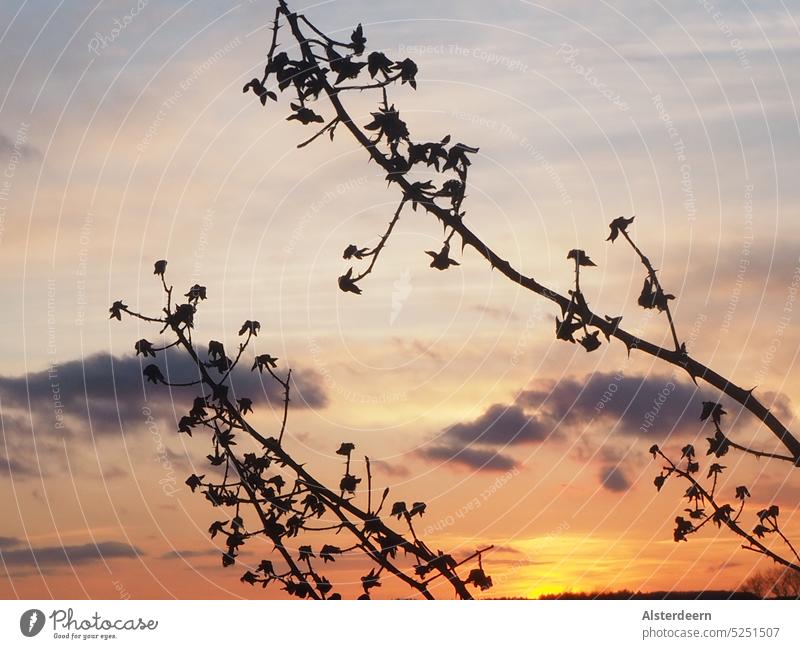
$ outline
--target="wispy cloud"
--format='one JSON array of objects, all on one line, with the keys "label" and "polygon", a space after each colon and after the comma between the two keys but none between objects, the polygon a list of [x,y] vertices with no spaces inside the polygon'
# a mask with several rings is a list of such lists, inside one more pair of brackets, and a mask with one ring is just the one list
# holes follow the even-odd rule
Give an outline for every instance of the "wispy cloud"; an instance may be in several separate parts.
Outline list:
[{"label": "wispy cloud", "polygon": [[35,547],[29,547],[14,549],[0,549],[0,563],[10,566],[62,566],[87,563],[118,558],[137,558],[145,553],[134,546],[114,541],[96,543],[90,543],[79,545]]}]

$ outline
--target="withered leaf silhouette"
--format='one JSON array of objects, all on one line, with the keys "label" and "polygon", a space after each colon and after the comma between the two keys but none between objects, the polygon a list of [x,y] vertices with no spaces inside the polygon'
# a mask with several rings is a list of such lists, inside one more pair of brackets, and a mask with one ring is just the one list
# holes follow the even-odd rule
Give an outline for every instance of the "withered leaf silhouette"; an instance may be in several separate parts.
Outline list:
[{"label": "withered leaf silhouette", "polygon": [[439,252],[429,251],[425,253],[432,257],[430,267],[440,270],[446,270],[451,266],[457,266],[461,264],[449,257],[450,249],[449,244],[445,243]]},{"label": "withered leaf silhouette", "polygon": [[353,258],[361,260],[369,249],[365,248],[359,248],[354,244],[349,244],[345,249],[343,255],[343,259],[348,259]]},{"label": "withered leaf silhouette", "polygon": [[726,415],[726,412],[720,404],[715,402],[703,402],[702,407],[702,412],[699,420],[704,421],[710,417],[715,425],[720,426],[722,416]]},{"label": "withered leaf silhouette", "polygon": [[154,275],[157,275],[163,277],[166,271],[167,263],[169,263],[165,260],[160,260],[155,262],[154,267]]},{"label": "withered leaf silhouette", "polygon": [[155,384],[164,383],[165,381],[164,377],[159,367],[153,364],[148,364],[143,370],[143,374],[146,378],[147,382],[151,382]]},{"label": "withered leaf silhouette", "polygon": [[211,340],[208,344],[208,349],[207,354],[210,360],[214,360],[216,358],[224,357],[225,355],[224,345],[220,341]]},{"label": "withered leaf silhouette", "polygon": [[246,93],[251,90],[259,97],[262,105],[266,105],[267,98],[277,102],[277,94],[267,89],[259,79],[253,78],[251,81],[244,85],[243,89],[243,93]]},{"label": "withered leaf silhouette", "polygon": [[251,371],[258,369],[260,373],[263,373],[263,369],[266,367],[273,368],[273,369],[277,368],[277,364],[278,358],[272,356],[268,354],[263,354],[255,357],[255,361],[251,369]]},{"label": "withered leaf silhouette", "polygon": [[666,480],[666,476],[662,475],[658,475],[654,480],[654,484],[659,492],[661,488],[662,488]]},{"label": "withered leaf silhouette", "polygon": [[206,417],[207,413],[205,409],[208,405],[205,397],[196,397],[193,402],[193,406],[189,413],[191,417],[199,419]]},{"label": "withered leaf silhouette", "polygon": [[408,58],[407,58],[402,61],[395,64],[394,69],[398,70],[401,76],[401,83],[403,84],[408,83],[412,88],[416,89],[417,86],[416,81],[416,76],[418,72],[418,67],[414,61]]},{"label": "withered leaf silhouette", "polygon": [[207,291],[206,287],[198,284],[194,284],[185,295],[189,302],[196,305],[198,301],[207,299]]},{"label": "withered leaf silhouette", "polygon": [[638,299],[638,304],[646,309],[657,308],[660,313],[668,309],[668,301],[676,298],[671,294],[665,294],[661,288],[656,283],[652,281],[648,274],[644,281],[642,290]]},{"label": "withered leaf silhouette", "polygon": [[354,493],[358,485],[362,480],[351,474],[345,474],[340,483],[340,487],[341,491],[345,492]]},{"label": "withered leaf silhouette", "polygon": [[675,521],[676,525],[674,532],[674,538],[675,542],[686,541],[686,535],[694,531],[694,525],[682,517],[676,517]]},{"label": "withered leaf silhouette", "polygon": [[592,332],[585,335],[579,340],[580,344],[584,347],[587,352],[591,352],[597,349],[601,346],[601,342],[599,340],[599,330]]},{"label": "withered leaf silhouette", "polygon": [[607,240],[613,243],[618,237],[621,232],[626,232],[627,227],[633,223],[634,217],[627,218],[623,216],[620,216],[612,221],[609,226],[610,230],[610,234]]},{"label": "withered leaf silhouette", "polygon": [[152,343],[151,343],[145,339],[141,339],[135,343],[135,351],[137,356],[141,354],[145,357],[151,356],[154,357],[156,356]]},{"label": "withered leaf silhouette", "polygon": [[192,328],[194,324],[194,316],[196,309],[194,305],[190,303],[185,303],[175,307],[174,312],[167,318],[169,323],[170,324],[181,325],[185,325],[189,328]]},{"label": "withered leaf silhouette", "polygon": [[194,491],[202,485],[202,479],[206,476],[202,475],[191,474],[184,483],[189,486],[193,493]]},{"label": "withered leaf silhouette", "polygon": [[192,434],[192,429],[195,425],[195,421],[192,417],[188,416],[183,416],[180,420],[178,426],[178,432],[188,434],[191,438]]},{"label": "withered leaf silhouette", "polygon": [[324,123],[324,118],[311,109],[291,102],[290,106],[295,112],[287,118],[287,121],[297,120],[298,121],[305,125],[313,123]]},{"label": "withered leaf silhouette", "polygon": [[583,250],[577,249],[573,249],[568,252],[567,259],[574,259],[579,266],[593,267],[597,266],[588,256]]},{"label": "withered leaf silhouette", "polygon": [[109,310],[110,314],[109,319],[116,319],[121,321],[121,315],[122,311],[128,308],[122,301],[115,301],[112,305]]},{"label": "withered leaf silhouette", "polygon": [[558,317],[555,318],[556,326],[556,335],[557,339],[563,340],[575,343],[574,333],[582,328],[582,324],[571,319],[566,319],[562,322]]},{"label": "withered leaf silhouette", "polygon": [[387,77],[394,63],[382,52],[374,51],[369,54],[367,61],[370,77],[373,78],[380,72]]},{"label": "withered leaf silhouette", "polygon": [[216,521],[212,523],[208,530],[211,538],[213,538],[219,533],[225,533],[224,526],[228,524],[228,520],[224,521]]},{"label": "withered leaf silhouette", "polygon": [[355,444],[348,442],[343,442],[335,453],[340,455],[349,457],[352,452],[355,448]]},{"label": "withered leaf silhouette", "polygon": [[339,75],[333,83],[337,85],[348,79],[355,79],[359,75],[361,71],[368,63],[353,61],[350,56],[341,56],[329,47],[328,52],[331,70]]},{"label": "withered leaf silhouette", "polygon": [[360,295],[362,292],[360,288],[352,279],[352,266],[346,274],[339,277],[338,282],[339,289],[344,292],[348,292]]},{"label": "withered leaf silhouette", "polygon": [[360,22],[351,35],[351,43],[350,45],[355,55],[359,56],[363,54],[367,41],[363,34],[363,28]]},{"label": "withered leaf silhouette", "polygon": [[470,572],[466,580],[467,583],[471,583],[483,591],[490,589],[493,585],[491,577],[487,576],[482,568],[473,568]]},{"label": "withered leaf silhouette", "polygon": [[241,414],[244,415],[253,412],[252,405],[252,400],[248,398],[241,398],[237,400],[237,401]]},{"label": "withered leaf silhouette", "polygon": [[256,321],[246,320],[243,324],[238,333],[239,333],[240,337],[246,333],[253,336],[257,336],[261,326],[260,322]]},{"label": "withered leaf silhouette", "polygon": [[461,143],[457,143],[449,150],[446,162],[442,170],[445,171],[452,169],[463,174],[471,164],[467,154],[476,154],[480,151],[478,147],[471,147]]},{"label": "withered leaf silhouette", "polygon": [[333,555],[340,554],[342,551],[339,547],[327,544],[325,544],[320,551],[319,555],[322,559],[324,563],[331,562],[335,562],[335,559]]},{"label": "withered leaf silhouette", "polygon": [[399,113],[393,105],[388,108],[380,107],[378,112],[372,112],[371,115],[373,119],[370,123],[364,126],[365,130],[377,131],[376,142],[381,140],[384,135],[390,144],[409,137],[409,132],[406,123],[400,119]]}]

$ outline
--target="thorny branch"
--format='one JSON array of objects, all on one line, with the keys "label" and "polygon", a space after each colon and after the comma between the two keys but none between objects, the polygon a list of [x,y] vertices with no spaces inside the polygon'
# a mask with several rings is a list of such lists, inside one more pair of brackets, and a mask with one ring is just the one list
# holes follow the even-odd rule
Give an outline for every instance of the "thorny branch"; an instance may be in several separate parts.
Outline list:
[{"label": "thorny branch", "polygon": [[[416,89],[417,66],[412,60],[394,61],[378,50],[365,55],[366,41],[361,24],[352,33],[349,42],[334,40],[317,28],[307,16],[292,12],[286,0],[279,0],[264,75],[245,84],[244,92],[253,91],[265,106],[268,99],[278,101],[272,87],[282,92],[292,89],[298,101],[290,105],[295,112],[287,119],[305,124],[324,123],[321,130],[298,146],[305,146],[327,132],[333,140],[337,126],[342,124],[356,141],[385,172],[387,181],[399,188],[402,202],[377,246],[371,250],[351,243],[344,252],[345,260],[371,258],[366,269],[357,274],[352,267],[338,279],[341,291],[361,294],[360,282],[373,271],[379,254],[388,241],[405,201],[415,210],[420,207],[444,226],[445,235],[441,251],[427,251],[432,269],[445,270],[459,262],[451,258],[451,239],[460,237],[462,251],[470,247],[510,281],[556,304],[562,313],[556,320],[556,337],[583,346],[589,353],[601,346],[600,333],[608,340],[615,338],[630,350],[637,350],[660,359],[686,372],[693,381],[703,380],[747,409],[775,435],[789,455],[751,449],[721,434],[727,446],[753,455],[790,462],[800,467],[800,441],[750,390],[744,389],[691,356],[678,335],[669,302],[675,298],[664,291],[655,268],[633,240],[628,229],[635,219],[620,216],[611,223],[609,240],[613,243],[621,234],[641,261],[646,273],[638,305],[665,313],[673,345],[671,349],[633,335],[620,327],[621,317],[602,317],[590,308],[580,286],[580,267],[595,265],[583,250],[571,250],[568,256],[575,263],[575,287],[565,296],[515,269],[466,224],[462,205],[466,196],[469,159],[479,149],[459,143],[452,144],[449,134],[437,142],[416,142],[394,104],[389,102],[387,88],[402,83]],[[347,93],[380,90],[377,109],[370,123],[359,127],[343,103]],[[291,59],[288,51],[277,51],[276,41],[282,18],[299,50],[299,58]],[[441,182],[413,180],[418,177],[418,164],[450,178]],[[324,105],[323,97],[333,114],[328,121],[308,105]],[[365,73],[371,80],[362,83]]]},{"label": "thorny branch", "polygon": [[[221,553],[223,567],[235,564],[245,544],[253,537],[269,538],[282,563],[278,565],[264,558],[255,570],[247,570],[240,579],[252,585],[277,583],[293,597],[316,599],[339,599],[332,582],[320,572],[321,567],[347,552],[359,551],[374,564],[369,573],[361,578],[362,599],[369,599],[372,590],[381,586],[380,576],[385,572],[398,578],[424,598],[434,599],[428,584],[436,577],[445,578],[458,598],[472,599],[468,584],[486,591],[491,585],[491,578],[483,572],[482,564],[462,580],[457,569],[491,549],[485,547],[461,561],[441,550],[433,551],[415,535],[414,520],[425,513],[425,503],[416,503],[406,517],[410,539],[388,526],[379,514],[390,490],[385,488],[377,511],[372,509],[372,470],[366,457],[368,481],[367,510],[356,505],[357,496],[364,491],[351,461],[355,445],[343,442],[336,452],[347,461],[338,492],[319,481],[283,447],[283,441],[287,426],[291,384],[291,369],[283,379],[277,371],[277,359],[268,354],[256,355],[251,371],[264,372],[281,387],[283,410],[278,437],[264,437],[245,418],[253,409],[253,399],[236,394],[233,372],[261,327],[260,322],[247,320],[239,331],[240,341],[234,360],[227,356],[223,342],[211,340],[204,359],[191,337],[198,304],[207,298],[206,287],[195,285],[186,294],[186,303],[172,305],[172,289],[164,279],[167,262],[157,261],[154,273],[160,276],[166,299],[162,317],[142,315],[118,300],[109,310],[112,318],[120,320],[124,314],[145,322],[163,325],[162,332],[175,339],[159,348],[144,338],[135,343],[135,352],[146,359],[171,348],[188,355],[197,373],[188,381],[175,381],[166,376],[154,362],[142,368],[146,382],[174,387],[202,386],[202,393],[193,399],[191,409],[178,421],[178,432],[192,435],[198,428],[208,430],[213,450],[207,457],[210,467],[209,476],[192,474],[185,482],[193,492],[199,490],[214,507],[228,508],[233,516],[213,522],[209,529],[210,538],[223,537],[227,548]],[[310,545],[290,546],[289,540],[320,531],[338,534],[345,531],[353,537],[352,546],[343,549],[325,542],[316,552]]]}]

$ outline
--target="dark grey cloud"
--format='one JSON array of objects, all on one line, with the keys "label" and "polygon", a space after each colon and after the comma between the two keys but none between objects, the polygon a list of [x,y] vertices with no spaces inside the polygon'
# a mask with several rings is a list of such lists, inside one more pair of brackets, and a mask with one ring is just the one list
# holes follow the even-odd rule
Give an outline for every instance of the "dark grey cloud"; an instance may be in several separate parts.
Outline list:
[{"label": "dark grey cloud", "polygon": [[509,456],[501,453],[496,449],[516,444],[539,442],[544,440],[553,431],[532,415],[526,414],[522,407],[515,404],[493,404],[481,415],[473,421],[454,424],[443,431],[433,446],[421,449],[417,455],[430,461],[451,463],[457,466],[474,470],[506,471],[514,467],[516,462]]},{"label": "dark grey cloud", "polygon": [[21,159],[40,159],[42,155],[40,150],[34,146],[26,142],[18,142],[13,138],[5,134],[0,133],[0,155],[7,156],[17,152]]},{"label": "dark grey cloud", "polygon": [[466,444],[478,443],[495,446],[543,441],[553,429],[537,420],[535,416],[529,415],[518,405],[493,404],[479,417],[471,422],[456,424],[445,430],[444,436],[455,442],[462,442]]},{"label": "dark grey cloud", "polygon": [[601,467],[600,480],[603,487],[613,492],[622,492],[626,491],[630,488],[631,484],[620,465],[608,465]]},{"label": "dark grey cloud", "polygon": [[701,390],[690,381],[685,381],[662,375],[628,375],[599,372],[580,378],[568,378],[555,383],[543,383],[520,393],[517,402],[552,426],[582,428],[595,423],[603,425],[610,432],[651,438],[661,437],[690,425],[699,430],[699,417],[703,401],[715,399],[713,392]]},{"label": "dark grey cloud", "polygon": [[410,469],[402,464],[398,463],[392,463],[382,460],[371,460],[375,475],[381,475],[401,478],[408,477],[411,473]]},{"label": "dark grey cloud", "polygon": [[15,460],[7,458],[7,457],[0,455],[0,475],[13,475],[19,477],[31,475],[34,473],[31,468]]},{"label": "dark grey cloud", "polygon": [[81,545],[63,546],[30,547],[9,549],[0,549],[0,563],[9,566],[63,566],[87,563],[103,559],[132,558],[140,557],[144,553],[134,546],[123,543],[111,541],[112,542],[90,543]]},{"label": "dark grey cloud", "polygon": [[[3,436],[9,453],[0,457],[0,474],[11,474],[22,477],[49,470],[64,459],[64,442],[79,435],[85,439],[90,433],[103,438],[143,431],[147,417],[177,419],[190,409],[192,399],[200,393],[200,386],[174,388],[146,383],[142,374],[143,368],[154,361],[169,381],[190,382],[198,378],[198,371],[188,356],[170,350],[156,359],[131,356],[118,357],[103,353],[69,361],[46,369],[20,376],[0,376],[0,400],[2,404]],[[243,358],[242,366],[233,373],[231,381],[234,396],[251,398],[256,412],[259,407],[282,408],[283,390],[270,376],[251,371]],[[296,408],[317,408],[326,406],[327,398],[322,378],[317,372],[300,370],[292,374],[293,383],[291,407]]]},{"label": "dark grey cloud", "polygon": [[473,470],[506,471],[514,468],[515,463],[512,458],[491,449],[462,447],[446,445],[437,445],[418,450],[417,455],[429,461],[440,463],[445,463]]},{"label": "dark grey cloud", "polygon": [[[199,378],[199,373],[189,356],[169,351],[155,360],[132,356],[119,357],[101,353],[60,364],[51,368],[16,377],[0,376],[0,394],[4,407],[36,412],[49,412],[54,423],[56,419],[54,409],[59,401],[65,417],[90,418],[100,434],[113,432],[127,419],[143,420],[142,409],[145,405],[151,408],[175,403],[180,412],[191,406],[191,400],[199,391],[199,387],[174,388],[146,383],[142,373],[144,367],[155,361],[170,382],[190,382]],[[234,395],[250,397],[255,405],[282,403],[282,388],[268,376],[251,371],[243,366],[231,376]],[[294,407],[323,407],[327,401],[321,377],[316,372],[293,372]]]},{"label": "dark grey cloud", "polygon": [[[622,436],[631,442],[637,438],[663,441],[671,435],[696,437],[704,425],[699,421],[703,401],[718,401],[720,396],[712,390],[697,387],[690,381],[659,374],[627,376],[621,373],[598,372],[579,378],[568,378],[557,381],[539,381],[519,393],[513,402],[494,404],[476,419],[446,427],[431,446],[418,452],[421,457],[438,462],[450,459],[458,466],[474,469],[505,470],[515,465],[511,449],[519,445],[536,443],[570,434],[601,431],[612,442]],[[600,483],[612,491],[625,491],[630,485],[619,457],[591,451],[601,466]],[[792,416],[791,403],[785,395],[765,391],[760,397],[774,412],[790,420]],[[722,402],[733,419],[742,408],[722,397]],[[635,461],[639,455],[633,454],[628,460]]]},{"label": "dark grey cloud", "polygon": [[23,541],[19,538],[13,537],[0,536],[0,549],[12,547],[20,545]]},{"label": "dark grey cloud", "polygon": [[180,559],[196,558],[200,557],[217,556],[222,552],[216,549],[208,549],[206,550],[174,550],[166,552],[159,556],[158,558],[163,560]]}]

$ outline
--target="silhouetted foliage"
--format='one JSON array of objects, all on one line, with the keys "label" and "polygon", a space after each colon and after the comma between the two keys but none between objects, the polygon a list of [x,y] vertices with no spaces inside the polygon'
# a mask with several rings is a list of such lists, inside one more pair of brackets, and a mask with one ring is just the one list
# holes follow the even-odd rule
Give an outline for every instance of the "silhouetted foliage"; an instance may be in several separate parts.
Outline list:
[{"label": "silhouetted foliage", "polygon": [[748,577],[741,585],[739,591],[754,593],[761,598],[800,599],[800,573],[783,566],[774,566]]},{"label": "silhouetted foliage", "polygon": [[[638,257],[645,271],[638,306],[665,314],[673,345],[671,349],[638,337],[621,328],[621,316],[598,316],[590,307],[580,285],[580,269],[597,266],[583,249],[570,250],[566,258],[574,262],[574,287],[566,297],[518,271],[469,228],[463,206],[467,194],[469,169],[479,148],[453,142],[449,134],[431,141],[416,140],[399,107],[388,99],[389,87],[399,84],[417,88],[418,66],[408,58],[397,62],[378,50],[366,53],[367,41],[361,24],[354,29],[349,42],[335,41],[314,25],[305,15],[291,11],[286,0],[278,0],[263,77],[246,84],[244,92],[253,90],[263,104],[278,97],[271,89],[292,94],[290,118],[307,125],[324,124],[314,135],[297,145],[304,148],[327,132],[331,140],[341,125],[386,173],[386,181],[400,191],[399,205],[374,248],[349,242],[342,257],[367,265],[358,273],[353,265],[337,279],[341,291],[362,295],[361,283],[372,271],[407,204],[432,216],[445,228],[441,250],[423,251],[431,258],[430,267],[443,272],[459,262],[452,257],[453,238],[459,237],[461,251],[471,248],[512,282],[556,304],[561,313],[555,319],[555,338],[582,346],[589,353],[602,346],[601,333],[607,341],[618,339],[630,351],[641,351],[683,370],[695,382],[702,379],[747,409],[773,433],[790,454],[783,455],[756,450],[735,443],[719,429],[723,406],[714,403],[702,418],[711,418],[717,430],[714,438],[709,439],[709,453],[719,459],[731,449],[800,466],[800,441],[753,394],[691,357],[677,333],[670,306],[675,296],[665,291],[648,257],[635,244],[629,232],[635,217],[618,216],[610,224],[609,243],[624,239]],[[713,463],[709,468],[710,490],[704,490],[694,476],[701,470],[693,449],[684,449],[685,466],[680,468],[654,447],[654,457],[660,456],[668,463],[654,482],[659,490],[670,476],[688,480],[689,518],[676,518],[675,541],[684,541],[710,521],[719,526],[724,525],[748,541],[747,549],[757,551],[798,571],[797,554],[779,527],[777,508],[757,513],[759,522],[750,534],[737,524],[749,492],[744,485],[737,489],[738,510],[728,503],[717,503],[716,478],[725,467]],[[378,102],[369,122],[361,125],[349,114],[344,102],[349,93],[376,92]],[[794,558],[781,557],[761,542],[767,535],[781,540]],[[294,42],[293,54],[278,48],[279,31],[284,35],[283,45]],[[118,317],[124,305],[112,307],[112,317]]]},{"label": "silhouetted foliage", "polygon": [[537,599],[546,600],[747,600],[758,599],[757,594],[743,590],[737,591],[708,590],[702,591],[661,591],[645,592],[625,590],[618,591],[568,592],[542,595]]},{"label": "silhouetted foliage", "polygon": [[[110,309],[111,317],[122,320],[122,313],[158,326],[168,339],[159,347],[143,338],[134,344],[136,354],[155,358],[170,347],[188,355],[198,372],[189,381],[176,381],[163,373],[156,361],[143,367],[145,381],[170,388],[191,387],[198,389],[187,412],[178,420],[177,433],[192,436],[202,431],[211,444],[208,473],[190,475],[184,484],[203,495],[215,509],[228,510],[209,525],[209,536],[225,543],[220,555],[222,566],[235,566],[242,550],[253,537],[270,540],[278,556],[261,562],[241,575],[241,582],[266,587],[275,583],[293,597],[315,599],[341,599],[332,580],[322,574],[325,564],[336,562],[343,555],[360,552],[371,560],[373,567],[361,579],[362,599],[369,599],[386,574],[392,574],[425,598],[433,599],[430,584],[440,578],[449,582],[457,598],[472,599],[468,585],[482,591],[491,587],[491,579],[483,571],[482,554],[491,548],[484,548],[460,560],[445,552],[431,549],[416,534],[414,523],[425,514],[426,504],[420,501],[407,508],[404,502],[395,502],[389,514],[385,510],[390,488],[385,488],[376,500],[369,457],[355,458],[355,445],[344,441],[336,452],[344,461],[343,475],[337,489],[322,484],[284,446],[290,400],[291,369],[282,377],[278,372],[278,359],[268,354],[255,355],[251,370],[267,374],[280,388],[283,395],[282,421],[276,436],[265,437],[250,424],[245,416],[253,412],[253,399],[237,394],[231,376],[261,328],[260,322],[247,320],[238,331],[240,340],[231,358],[222,342],[211,339],[204,354],[194,339],[194,317],[200,301],[206,299],[206,287],[194,285],[185,296],[190,300],[182,304],[172,304],[173,288],[165,282],[166,261],[156,262],[155,273],[161,280],[166,304],[161,315],[147,316],[133,311],[119,300]],[[322,542],[315,546],[302,541],[314,534],[348,538],[346,548]],[[392,516],[403,521],[406,532],[396,531],[385,522]],[[459,569],[476,559],[477,565],[465,578],[459,577]],[[366,507],[356,504],[366,498]]]}]

